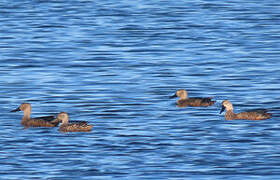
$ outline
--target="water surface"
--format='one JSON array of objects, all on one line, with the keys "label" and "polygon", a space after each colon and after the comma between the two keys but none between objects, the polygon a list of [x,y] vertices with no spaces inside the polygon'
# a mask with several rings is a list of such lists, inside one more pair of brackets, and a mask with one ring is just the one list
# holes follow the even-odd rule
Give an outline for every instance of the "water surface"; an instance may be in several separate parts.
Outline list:
[{"label": "water surface", "polygon": [[[280,146],[279,107],[279,87],[280,5],[277,0],[243,2],[239,0],[227,2],[217,0],[211,1],[198,0],[193,2],[185,1],[168,2],[164,1],[113,1],[109,2],[97,1],[24,1],[0,2],[0,53],[1,93],[0,146],[0,179],[46,179],[50,180],[63,179],[279,179],[280,172],[279,153]],[[22,114],[9,112],[23,102],[32,103],[32,116],[54,115],[62,111],[69,112],[71,120],[85,120],[94,125],[93,131],[89,133],[59,133],[57,128],[35,128],[25,129],[19,124]],[[219,115],[220,104],[223,99],[229,99],[234,105],[236,112],[252,108],[269,108],[274,115],[272,119],[264,121],[225,121],[223,115]],[[179,88],[187,89],[190,96],[215,97],[216,105],[206,108],[178,108],[169,97]]]}]

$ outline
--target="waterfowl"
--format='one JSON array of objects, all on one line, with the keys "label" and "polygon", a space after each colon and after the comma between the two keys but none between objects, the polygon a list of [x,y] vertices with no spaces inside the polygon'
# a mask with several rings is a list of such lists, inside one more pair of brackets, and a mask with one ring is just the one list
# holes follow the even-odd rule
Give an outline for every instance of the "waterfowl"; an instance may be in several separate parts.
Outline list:
[{"label": "waterfowl", "polygon": [[91,131],[91,130],[93,127],[93,125],[88,125],[86,121],[77,121],[70,123],[69,122],[69,117],[68,113],[64,112],[60,112],[57,116],[57,120],[63,123],[60,126],[59,130],[62,132],[86,132]]},{"label": "waterfowl", "polygon": [[245,112],[243,112],[235,114],[233,111],[233,107],[232,103],[228,100],[224,100],[222,103],[222,108],[220,112],[220,114],[225,110],[226,110],[225,117],[226,120],[242,119],[247,120],[262,120],[271,118],[272,113],[268,113],[267,114],[268,110],[264,109],[253,110]]},{"label": "waterfowl", "polygon": [[27,103],[22,103],[18,108],[11,111],[11,112],[24,111],[24,115],[22,119],[21,124],[26,127],[53,127],[57,126],[59,122],[57,120],[56,122],[55,116],[47,116],[32,118],[30,118],[31,110],[31,104]]},{"label": "waterfowl", "polygon": [[216,101],[212,101],[211,99],[212,99],[211,97],[201,98],[203,97],[198,97],[188,98],[188,94],[186,90],[184,89],[180,89],[179,91],[178,89],[174,95],[169,98],[172,98],[179,97],[179,100],[177,102],[177,106],[179,107],[183,107],[190,106],[197,107],[201,106],[205,107],[213,105]]}]

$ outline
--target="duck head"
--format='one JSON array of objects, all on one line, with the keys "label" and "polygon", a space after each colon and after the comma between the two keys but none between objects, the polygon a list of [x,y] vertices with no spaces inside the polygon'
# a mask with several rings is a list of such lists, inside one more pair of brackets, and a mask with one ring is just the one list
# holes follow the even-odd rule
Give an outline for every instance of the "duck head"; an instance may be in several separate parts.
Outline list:
[{"label": "duck head", "polygon": [[56,119],[60,122],[64,123],[68,123],[69,119],[69,117],[68,113],[64,112],[60,112],[57,116]]},{"label": "duck head", "polygon": [[27,110],[31,111],[31,104],[27,103],[22,103],[19,107],[9,112],[25,111]]},{"label": "duck head", "polygon": [[179,89],[181,90],[177,90],[175,94],[172,96],[169,97],[171,98],[180,97],[182,99],[187,99],[188,95],[186,90],[184,89]]},{"label": "duck head", "polygon": [[222,103],[222,108],[220,112],[220,115],[224,110],[229,111],[233,111],[233,107],[232,103],[228,100],[224,100]]}]

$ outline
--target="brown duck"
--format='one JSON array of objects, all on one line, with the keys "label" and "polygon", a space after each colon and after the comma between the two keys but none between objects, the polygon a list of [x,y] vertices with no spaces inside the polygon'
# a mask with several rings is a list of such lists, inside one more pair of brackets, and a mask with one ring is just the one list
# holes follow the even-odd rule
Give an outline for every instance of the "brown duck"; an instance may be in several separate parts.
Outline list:
[{"label": "brown duck", "polygon": [[247,120],[262,120],[271,118],[272,113],[267,113],[268,110],[263,109],[247,111],[248,112],[243,112],[235,114],[233,111],[233,107],[232,103],[228,100],[224,100],[222,103],[222,108],[220,112],[220,114],[225,110],[226,110],[225,117],[226,120],[242,119]]},{"label": "brown duck", "polygon": [[91,130],[93,127],[93,125],[88,125],[86,121],[77,121],[70,123],[69,122],[69,115],[65,112],[60,112],[57,116],[57,120],[63,123],[60,126],[59,130],[62,132],[86,132],[91,131]]},{"label": "brown duck", "polygon": [[201,106],[205,107],[213,105],[216,101],[212,101],[211,99],[213,98],[209,97],[204,98],[198,97],[188,98],[188,94],[186,90],[184,89],[180,89],[179,91],[178,89],[174,95],[169,98],[172,98],[179,97],[179,100],[177,102],[177,106],[180,107],[185,107],[190,106],[197,107]]},{"label": "brown duck", "polygon": [[21,122],[22,125],[28,128],[29,127],[53,127],[57,126],[59,122],[56,120],[54,116],[47,116],[32,118],[30,118],[31,110],[31,104],[27,103],[22,103],[18,108],[11,111],[12,112],[23,111],[24,113],[24,115]]}]

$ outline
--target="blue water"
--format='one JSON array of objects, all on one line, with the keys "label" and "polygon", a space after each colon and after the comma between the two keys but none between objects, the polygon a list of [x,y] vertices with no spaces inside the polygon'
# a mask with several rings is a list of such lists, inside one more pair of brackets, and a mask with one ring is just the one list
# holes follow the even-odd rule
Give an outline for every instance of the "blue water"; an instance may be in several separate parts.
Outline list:
[{"label": "blue water", "polygon": [[[1,105],[0,132],[0,179],[8,180],[21,179],[46,179],[50,180],[77,179],[230,179],[280,179],[280,101],[280,73],[280,34],[280,2],[276,0],[259,1],[255,0],[245,2],[241,0],[223,1],[218,0],[174,1],[109,1],[41,1],[0,1],[0,101]],[[24,129],[20,124],[22,114],[9,112],[23,102],[32,103],[32,116],[55,115],[62,111],[69,112],[71,120],[85,120],[94,125],[93,131],[89,133],[60,133],[57,128],[36,128]],[[219,114],[220,104],[223,99],[229,99],[234,105],[236,112],[254,108],[269,108],[274,115],[272,119],[264,121],[226,121],[223,114]],[[188,89],[189,96],[214,97],[217,102],[214,106],[203,108],[177,108],[174,99],[168,99],[176,90],[181,88]]]}]

